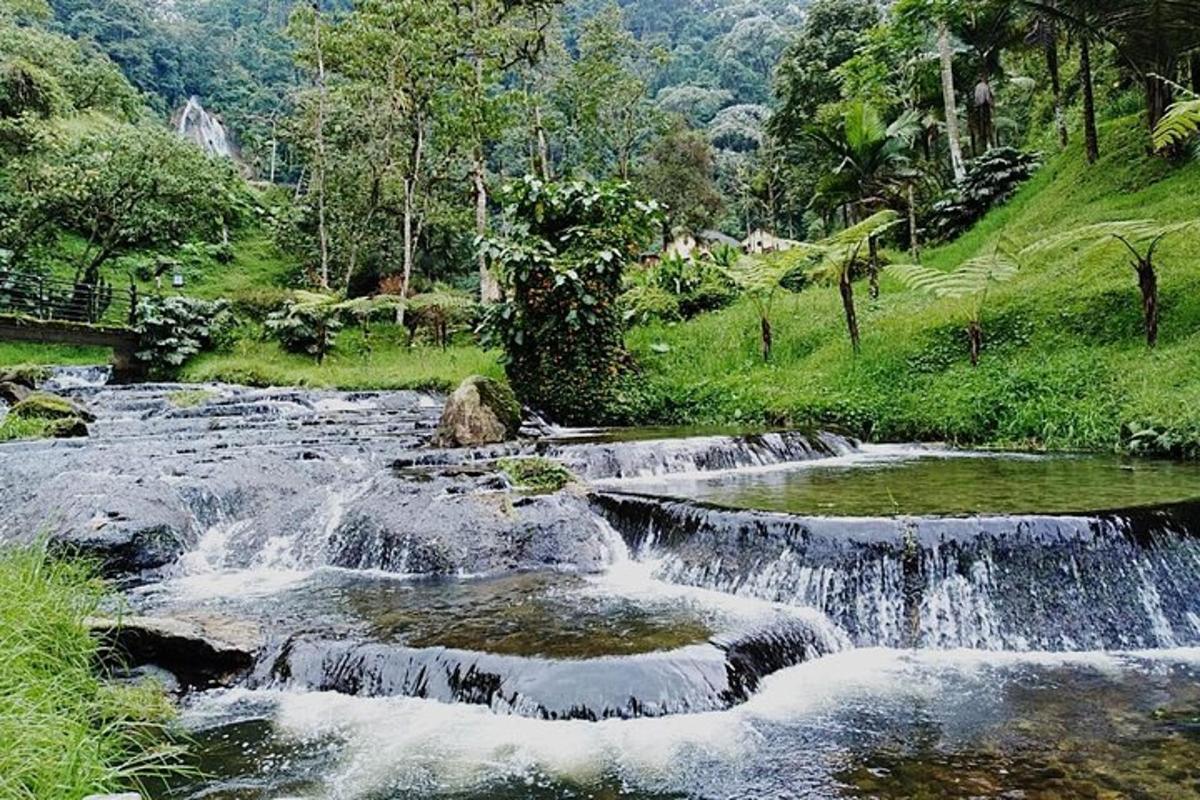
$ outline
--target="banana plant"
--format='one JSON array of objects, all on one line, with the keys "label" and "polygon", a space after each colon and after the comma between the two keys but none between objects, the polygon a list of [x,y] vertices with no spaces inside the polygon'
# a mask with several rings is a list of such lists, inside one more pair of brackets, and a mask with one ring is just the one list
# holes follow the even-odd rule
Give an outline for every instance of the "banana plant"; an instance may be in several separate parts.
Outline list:
[{"label": "banana plant", "polygon": [[997,246],[991,254],[969,259],[950,272],[916,264],[901,264],[888,267],[889,272],[911,289],[942,299],[963,300],[966,316],[966,326],[972,366],[978,366],[983,344],[983,310],[992,285],[1009,281],[1017,275],[1020,263],[1008,252]]}]

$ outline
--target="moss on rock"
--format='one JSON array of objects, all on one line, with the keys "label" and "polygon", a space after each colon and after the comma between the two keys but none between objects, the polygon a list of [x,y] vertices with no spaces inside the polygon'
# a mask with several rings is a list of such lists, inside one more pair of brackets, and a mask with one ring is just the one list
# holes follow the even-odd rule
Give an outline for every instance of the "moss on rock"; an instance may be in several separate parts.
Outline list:
[{"label": "moss on rock", "polygon": [[556,492],[577,481],[576,477],[567,469],[557,462],[540,457],[505,458],[497,462],[497,469],[508,477],[517,488],[537,494],[547,494]]}]

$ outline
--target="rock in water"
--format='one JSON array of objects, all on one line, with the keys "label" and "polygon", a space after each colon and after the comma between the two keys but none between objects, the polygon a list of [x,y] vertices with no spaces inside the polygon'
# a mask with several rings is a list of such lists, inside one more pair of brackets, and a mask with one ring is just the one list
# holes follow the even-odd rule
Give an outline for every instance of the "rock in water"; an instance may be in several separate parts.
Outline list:
[{"label": "rock in water", "polygon": [[[52,438],[75,438],[88,436],[87,423],[95,422],[95,416],[83,407],[68,399],[46,392],[33,392],[24,395],[22,399],[10,408],[9,415],[16,419],[41,420],[45,422],[45,436]],[[13,388],[20,394],[18,385],[12,384]]]},{"label": "rock in water", "polygon": [[0,382],[0,399],[10,406],[14,406],[28,398],[32,394],[32,390],[24,385],[12,382]]},{"label": "rock in water", "polygon": [[450,397],[443,412],[434,444],[440,447],[472,447],[509,441],[517,436],[521,426],[521,409],[511,389],[506,385],[482,376],[474,376],[467,379]]}]

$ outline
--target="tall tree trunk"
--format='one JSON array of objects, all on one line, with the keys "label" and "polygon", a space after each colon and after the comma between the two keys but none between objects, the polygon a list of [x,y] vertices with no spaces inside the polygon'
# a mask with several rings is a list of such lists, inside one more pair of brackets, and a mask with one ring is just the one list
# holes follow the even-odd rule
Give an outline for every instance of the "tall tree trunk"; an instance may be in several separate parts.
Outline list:
[{"label": "tall tree trunk", "polygon": [[1057,26],[1047,22],[1050,27],[1045,44],[1045,54],[1047,66],[1050,75],[1053,100],[1055,121],[1061,146],[1065,148],[1069,142],[1069,134],[1065,116],[1058,45],[1058,35]]},{"label": "tall tree trunk", "polygon": [[946,127],[952,166],[956,180],[962,180],[966,174],[959,134],[957,104],[954,86],[953,65],[953,57],[948,26],[945,22],[939,22],[938,31],[938,46],[941,68],[941,77]]},{"label": "tall tree trunk", "polygon": [[920,247],[915,202],[915,194],[912,182],[910,181],[907,186],[907,200],[910,234],[910,252],[913,258],[919,258]]},{"label": "tall tree trunk", "polygon": [[476,234],[479,241],[477,257],[481,289],[481,301],[486,304],[499,302],[502,297],[500,286],[488,263],[483,241],[488,229],[488,195],[486,181],[486,168],[482,148],[476,148],[473,161],[473,177],[475,192],[475,216]]},{"label": "tall tree trunk", "polygon": [[[401,296],[406,302],[410,292],[411,279],[415,258],[415,244],[414,219],[416,206],[415,199],[420,173],[420,169],[424,156],[424,133],[423,120],[417,119],[415,127],[416,131],[409,162],[408,173],[404,179],[403,230],[403,276]],[[402,304],[396,318],[397,323],[402,326],[405,319],[405,308]]]},{"label": "tall tree trunk", "polygon": [[317,185],[318,225],[319,253],[320,257],[319,276],[320,287],[325,290],[329,290],[329,273],[330,265],[326,199],[327,157],[324,133],[327,98],[327,91],[324,58],[321,36],[321,27],[320,4],[314,1],[314,43],[317,59],[317,83],[318,93],[316,135],[317,162],[314,166],[314,181]]},{"label": "tall tree trunk", "polygon": [[1193,93],[1200,95],[1200,52],[1195,52],[1190,57],[1190,65],[1191,87]]},{"label": "tall tree trunk", "polygon": [[[1169,84],[1162,78],[1155,75],[1147,75],[1144,79],[1149,129],[1154,131],[1172,103],[1172,90]],[[1175,70],[1171,68],[1170,73],[1174,74]]]},{"label": "tall tree trunk", "polygon": [[860,336],[853,294],[853,286],[851,280],[851,265],[848,265],[841,277],[839,283],[839,288],[843,304],[848,331],[854,354],[858,355],[860,351]]},{"label": "tall tree trunk", "polygon": [[535,101],[533,107],[535,130],[535,137],[541,176],[544,182],[551,182],[552,176],[548,142],[545,133],[539,101]]},{"label": "tall tree trunk", "polygon": [[1093,164],[1099,159],[1099,151],[1091,60],[1090,43],[1086,35],[1080,37],[1080,79],[1082,86],[1086,152],[1088,162]]}]

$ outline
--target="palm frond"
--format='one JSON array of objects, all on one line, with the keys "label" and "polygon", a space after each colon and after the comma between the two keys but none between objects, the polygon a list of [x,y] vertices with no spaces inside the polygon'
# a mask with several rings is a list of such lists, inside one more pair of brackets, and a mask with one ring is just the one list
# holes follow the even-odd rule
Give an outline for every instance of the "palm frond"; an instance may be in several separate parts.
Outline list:
[{"label": "palm frond", "polygon": [[1200,134],[1200,98],[1175,103],[1171,106],[1155,128],[1153,135],[1154,149],[1161,151],[1188,141]]}]

